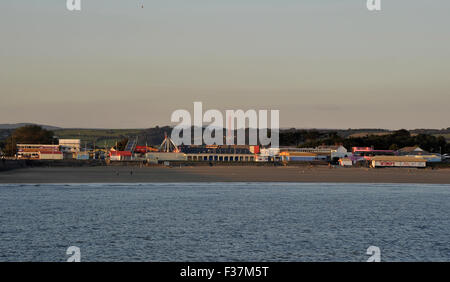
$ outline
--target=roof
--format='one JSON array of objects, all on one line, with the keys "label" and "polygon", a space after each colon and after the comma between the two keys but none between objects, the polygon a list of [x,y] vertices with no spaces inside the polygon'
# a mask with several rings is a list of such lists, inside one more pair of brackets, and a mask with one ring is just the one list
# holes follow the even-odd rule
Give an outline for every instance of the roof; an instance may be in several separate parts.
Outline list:
[{"label": "roof", "polygon": [[30,147],[42,147],[40,148],[49,147],[59,147],[59,145],[57,144],[16,144],[17,147],[25,147],[23,146]]},{"label": "roof", "polygon": [[370,149],[361,148],[357,148],[359,149],[354,149],[353,152],[389,152],[393,153],[396,151],[392,150],[377,150],[369,148]]},{"label": "roof", "polygon": [[280,155],[287,156],[303,156],[308,157],[306,156],[313,157],[317,156],[318,155],[314,153],[304,152],[283,152],[281,153],[280,154]]},{"label": "roof", "polygon": [[132,153],[129,151],[112,151],[110,152],[111,156],[132,156]]},{"label": "roof", "polygon": [[426,162],[426,160],[422,158],[416,157],[398,156],[376,156],[370,159],[373,161],[388,161],[407,162]]},{"label": "roof", "polygon": [[336,150],[340,148],[340,147],[344,147],[341,145],[321,145],[323,146],[318,146],[317,149],[325,149]]},{"label": "roof", "polygon": [[424,150],[417,146],[411,146],[409,147],[404,147],[398,150],[400,152],[410,152],[419,151],[423,152]]},{"label": "roof", "polygon": [[80,144],[80,139],[59,139],[59,144]]},{"label": "roof", "polygon": [[352,147],[352,150],[355,151],[367,151],[372,150],[375,148],[371,147]]},{"label": "roof", "polygon": [[18,149],[18,152],[31,153],[35,153],[39,152],[43,153],[50,152],[58,152],[59,150],[59,149],[55,147],[56,148],[36,148],[32,149],[28,148]]}]

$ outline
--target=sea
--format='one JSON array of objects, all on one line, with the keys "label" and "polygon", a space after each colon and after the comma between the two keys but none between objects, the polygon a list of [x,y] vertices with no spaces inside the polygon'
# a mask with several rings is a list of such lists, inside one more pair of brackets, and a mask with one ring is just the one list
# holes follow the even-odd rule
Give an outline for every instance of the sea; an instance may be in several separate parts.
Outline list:
[{"label": "sea", "polygon": [[152,183],[132,184],[0,184],[0,261],[68,261],[75,253],[68,248],[76,247],[80,261],[139,261],[143,262],[178,261],[221,261],[234,262],[261,261],[265,262],[280,261],[300,262],[305,261],[366,261],[372,257],[375,249],[380,261],[450,261],[450,185],[406,184],[262,183]]}]

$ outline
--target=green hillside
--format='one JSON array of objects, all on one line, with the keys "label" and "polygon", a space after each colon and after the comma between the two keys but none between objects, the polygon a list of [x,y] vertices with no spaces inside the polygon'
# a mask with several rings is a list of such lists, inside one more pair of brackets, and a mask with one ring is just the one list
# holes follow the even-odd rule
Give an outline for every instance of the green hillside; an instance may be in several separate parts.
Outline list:
[{"label": "green hillside", "polygon": [[61,139],[78,139],[82,140],[82,146],[84,146],[86,141],[87,146],[94,146],[94,142],[97,147],[105,147],[105,143],[108,148],[116,144],[115,143],[125,138],[136,136],[142,134],[143,130],[141,129],[57,129],[59,130],[54,130],[54,134]]}]

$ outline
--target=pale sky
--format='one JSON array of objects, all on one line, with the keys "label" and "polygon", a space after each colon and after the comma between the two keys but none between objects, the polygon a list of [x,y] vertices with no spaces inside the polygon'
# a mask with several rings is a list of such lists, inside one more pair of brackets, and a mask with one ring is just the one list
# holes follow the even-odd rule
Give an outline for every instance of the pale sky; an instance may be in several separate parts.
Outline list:
[{"label": "pale sky", "polygon": [[382,0],[382,12],[368,12],[365,0],[93,0],[82,0],[82,12],[67,12],[65,0],[0,0],[0,123],[32,122],[64,127],[117,128],[145,128],[157,125],[170,125],[170,115],[176,109],[186,109],[193,112],[193,101],[202,101],[205,109],[279,109],[281,127],[316,128],[442,128],[450,126],[450,0]]}]

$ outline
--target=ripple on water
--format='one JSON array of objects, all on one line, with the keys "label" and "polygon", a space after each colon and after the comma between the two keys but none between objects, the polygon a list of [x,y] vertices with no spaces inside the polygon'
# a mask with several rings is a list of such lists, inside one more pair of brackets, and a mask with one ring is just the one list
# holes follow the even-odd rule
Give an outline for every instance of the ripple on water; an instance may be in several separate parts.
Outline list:
[{"label": "ripple on water", "polygon": [[449,241],[450,225],[448,214],[450,207],[450,185],[394,184],[222,183],[160,183],[68,184],[0,184],[0,261],[66,261],[66,248],[73,245],[81,248],[83,261],[124,261],[363,261],[367,259],[366,250],[371,244],[380,247],[383,261],[450,261]]}]

